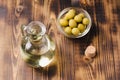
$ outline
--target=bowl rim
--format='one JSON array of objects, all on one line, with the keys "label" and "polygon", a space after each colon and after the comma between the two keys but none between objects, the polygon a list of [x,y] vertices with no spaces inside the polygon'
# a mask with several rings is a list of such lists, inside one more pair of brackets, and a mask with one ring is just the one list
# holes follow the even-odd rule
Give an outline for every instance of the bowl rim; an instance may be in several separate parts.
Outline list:
[{"label": "bowl rim", "polygon": [[[84,36],[90,31],[92,24],[92,20],[90,16],[90,15],[85,9],[77,7],[68,7],[64,9],[58,14],[57,21],[57,27],[60,33],[64,34],[66,37],[71,38],[79,38]],[[78,36],[70,35],[69,35],[63,31],[62,26],[60,26],[59,21],[59,20],[62,16],[63,15],[67,12],[69,12],[67,11],[71,9],[74,9],[81,12],[81,13],[85,13],[85,15],[90,21],[90,22],[87,26],[87,27],[84,32],[83,32],[79,35]]]}]

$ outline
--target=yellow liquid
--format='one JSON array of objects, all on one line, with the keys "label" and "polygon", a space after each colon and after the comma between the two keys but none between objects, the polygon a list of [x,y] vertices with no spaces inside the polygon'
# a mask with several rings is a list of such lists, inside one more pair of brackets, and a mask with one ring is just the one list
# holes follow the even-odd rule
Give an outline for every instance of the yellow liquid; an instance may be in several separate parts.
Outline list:
[{"label": "yellow liquid", "polygon": [[22,42],[21,49],[21,55],[24,60],[31,66],[36,68],[39,67],[45,67],[51,63],[54,59],[55,54],[54,50],[55,52],[55,45],[53,41],[46,35],[44,37],[45,42],[41,43],[43,44],[37,45],[33,44],[28,40],[24,39]]}]

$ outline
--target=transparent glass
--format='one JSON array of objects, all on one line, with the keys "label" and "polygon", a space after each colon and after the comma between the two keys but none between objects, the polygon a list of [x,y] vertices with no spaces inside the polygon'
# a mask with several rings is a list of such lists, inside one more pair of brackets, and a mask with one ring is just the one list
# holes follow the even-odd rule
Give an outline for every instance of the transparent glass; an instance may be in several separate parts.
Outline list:
[{"label": "transparent glass", "polygon": [[55,53],[55,44],[50,38],[46,33],[45,35],[46,29],[45,25],[38,21],[34,21],[30,23],[26,26],[24,24],[21,28],[23,37],[21,43],[21,55],[25,62],[26,62],[31,66],[36,68],[41,67],[45,67],[49,65],[54,59]]},{"label": "transparent glass", "polygon": [[[70,7],[63,9],[58,16],[57,21],[57,27],[60,32],[67,37],[72,38],[79,38],[85,36],[90,30],[92,23],[91,17],[90,17],[89,13],[85,10],[81,8],[73,7]],[[77,36],[71,35],[67,35],[69,34],[65,33],[62,27],[59,23],[59,20],[71,9],[75,9],[77,13],[84,13],[86,15],[84,16],[88,18],[90,22],[86,27],[85,31]]]}]

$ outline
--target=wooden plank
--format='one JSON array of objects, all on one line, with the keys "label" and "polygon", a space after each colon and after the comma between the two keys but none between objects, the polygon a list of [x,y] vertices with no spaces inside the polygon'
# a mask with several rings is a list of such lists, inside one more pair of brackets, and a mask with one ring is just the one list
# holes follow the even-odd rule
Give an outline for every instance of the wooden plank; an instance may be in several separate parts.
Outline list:
[{"label": "wooden plank", "polygon": [[119,12],[120,7],[119,3],[120,1],[118,0],[113,1],[115,0],[111,1],[111,3],[110,7],[111,5],[110,10],[111,10],[110,14],[111,18],[110,16],[111,20],[110,18],[111,26],[111,30],[110,28],[112,40],[113,46],[112,44],[113,48],[113,50],[114,56],[113,54],[114,59],[115,71],[115,79],[118,80],[120,79],[120,75],[119,77],[120,74],[119,69],[120,71],[119,65],[120,67],[120,57],[119,59],[120,55],[120,51],[119,53],[120,49],[120,32],[119,25],[120,27],[119,21],[120,23],[119,15],[120,17],[120,10]]},{"label": "wooden plank", "polygon": [[95,2],[96,4],[96,16],[98,24],[99,30],[99,40],[98,38],[99,44],[98,42],[99,47],[98,56],[99,60],[96,67],[97,74],[96,72],[97,76],[97,79],[99,80],[103,79],[101,80],[115,80],[115,73],[114,66],[115,68],[113,54],[112,44],[113,44],[111,40],[111,34],[110,36],[111,32],[108,30],[112,27],[110,27],[111,25],[109,24],[111,24],[109,20],[110,20],[110,12],[111,14],[109,7],[108,8],[109,4],[108,1],[97,1]]},{"label": "wooden plank", "polygon": [[[22,80],[27,79],[32,80],[32,68],[31,68],[27,66],[26,65],[21,59],[20,54],[20,39],[21,41],[20,36],[21,36],[20,27],[21,24],[26,23],[25,21],[28,19],[22,18],[24,19],[18,18],[16,18],[15,13],[16,2],[17,3],[15,0],[10,0],[8,1],[0,1],[0,3],[3,3],[0,8],[0,13],[2,13],[0,17],[0,26],[1,24],[0,31],[1,36],[0,39],[1,54],[0,56],[1,64],[0,69],[1,67],[0,75],[0,79],[3,80]],[[25,77],[28,76],[30,77]]]}]

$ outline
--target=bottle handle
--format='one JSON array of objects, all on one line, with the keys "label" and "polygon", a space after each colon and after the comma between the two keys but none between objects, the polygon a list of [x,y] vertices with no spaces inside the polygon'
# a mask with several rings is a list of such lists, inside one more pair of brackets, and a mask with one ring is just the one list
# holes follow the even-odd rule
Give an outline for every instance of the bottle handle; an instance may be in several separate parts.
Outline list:
[{"label": "bottle handle", "polygon": [[23,25],[21,27],[22,36],[26,36],[26,32],[27,26]]}]

